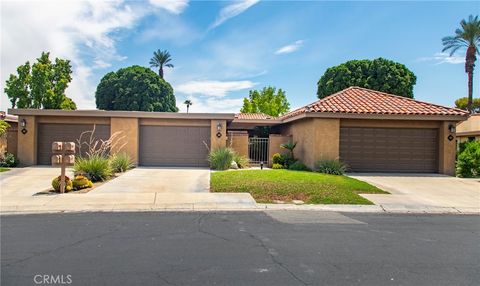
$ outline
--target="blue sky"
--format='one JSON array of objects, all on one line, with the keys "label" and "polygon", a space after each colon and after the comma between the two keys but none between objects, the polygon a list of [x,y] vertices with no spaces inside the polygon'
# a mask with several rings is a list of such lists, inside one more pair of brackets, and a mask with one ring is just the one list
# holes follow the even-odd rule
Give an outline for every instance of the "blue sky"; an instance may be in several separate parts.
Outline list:
[{"label": "blue sky", "polygon": [[[316,100],[316,82],[327,68],[352,59],[371,59],[382,57],[403,63],[417,75],[417,83],[414,90],[416,99],[451,106],[456,98],[466,95],[466,77],[463,64],[464,51],[453,57],[441,53],[441,37],[453,34],[460,20],[480,11],[480,2],[416,2],[264,1],[189,1],[151,0],[142,2],[114,1],[37,1],[33,2],[15,1],[2,2],[1,80],[3,90],[5,78],[20,64],[38,57],[43,50],[51,51],[52,55],[71,59],[74,69],[74,79],[67,92],[82,109],[95,109],[94,96],[96,85],[105,73],[131,65],[147,66],[154,50],[165,49],[171,52],[175,68],[166,70],[165,78],[174,86],[178,106],[184,111],[183,101],[188,98],[193,100],[192,112],[237,112],[241,106],[242,98],[248,96],[248,90],[269,85],[284,89],[293,109]],[[479,97],[479,80],[480,66],[477,62],[474,97]],[[5,110],[9,105],[6,96],[2,94],[1,109]]]}]

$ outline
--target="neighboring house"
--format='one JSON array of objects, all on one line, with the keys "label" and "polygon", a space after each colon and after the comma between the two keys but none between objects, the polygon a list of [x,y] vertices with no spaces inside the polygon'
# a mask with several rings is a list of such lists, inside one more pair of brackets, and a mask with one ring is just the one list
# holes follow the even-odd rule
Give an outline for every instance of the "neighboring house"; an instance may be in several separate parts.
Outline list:
[{"label": "neighboring house", "polygon": [[[208,166],[206,159],[209,150],[229,145],[240,153],[268,163],[274,153],[283,151],[279,144],[292,140],[296,142],[295,157],[313,168],[316,161],[324,159],[339,159],[347,163],[352,171],[363,172],[427,172],[453,175],[455,168],[455,125],[469,116],[467,112],[362,88],[351,87],[275,119],[261,114],[228,114],[210,113],[206,114],[84,110],[71,111],[14,109],[9,112],[18,115],[20,121],[25,123],[26,134],[18,133],[18,157],[24,165],[50,164],[51,146],[52,141],[75,141],[83,131],[90,130],[95,124],[96,138],[107,139],[111,134],[122,132],[123,150],[131,156],[136,164],[146,166]],[[260,138],[259,130],[267,134]]]},{"label": "neighboring house", "polygon": [[4,112],[0,112],[0,118],[1,120],[5,120],[10,126],[7,130],[6,134],[0,137],[0,153],[3,154],[6,152],[14,154],[16,157],[17,153],[17,142],[18,120],[17,116],[11,115]]},{"label": "neighboring house", "polygon": [[472,114],[467,120],[459,123],[456,128],[456,135],[458,143],[462,143],[467,141],[471,141],[475,140],[480,141],[480,114]]}]

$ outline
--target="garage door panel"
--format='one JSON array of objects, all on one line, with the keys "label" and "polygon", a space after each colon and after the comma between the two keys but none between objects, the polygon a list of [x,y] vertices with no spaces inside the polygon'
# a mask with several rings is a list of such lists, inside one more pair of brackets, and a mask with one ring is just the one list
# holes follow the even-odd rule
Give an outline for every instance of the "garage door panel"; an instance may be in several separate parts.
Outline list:
[{"label": "garage door panel", "polygon": [[340,159],[349,165],[351,171],[368,172],[437,172],[438,166],[438,131],[434,129],[392,128],[372,128],[342,127],[340,131]]},{"label": "garage door panel", "polygon": [[[66,124],[44,123],[38,123],[37,148],[37,164],[42,165],[50,165],[52,153],[51,148],[52,143],[56,141],[71,142],[75,142],[76,144],[82,133],[86,131],[90,131],[94,129],[94,124]],[[94,140],[108,140],[110,136],[110,125],[100,124],[95,124],[95,131],[93,135]],[[82,136],[82,141],[85,142],[89,139],[90,134]],[[82,144],[82,155],[86,153],[86,148]],[[76,150],[78,152],[78,145]]]},{"label": "garage door panel", "polygon": [[205,145],[210,146],[210,127],[184,126],[146,126],[140,126],[140,164],[147,166],[184,166],[205,167],[209,165],[207,160],[208,150]]}]

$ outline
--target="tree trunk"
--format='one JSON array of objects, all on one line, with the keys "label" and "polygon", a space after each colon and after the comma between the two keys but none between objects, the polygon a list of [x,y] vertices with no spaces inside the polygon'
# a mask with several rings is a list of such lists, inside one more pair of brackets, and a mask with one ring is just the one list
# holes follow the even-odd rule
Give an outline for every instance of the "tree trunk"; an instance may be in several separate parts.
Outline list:
[{"label": "tree trunk", "polygon": [[162,80],[164,75],[163,69],[162,65],[159,70],[159,75]]},{"label": "tree trunk", "polygon": [[189,105],[187,105],[187,115],[189,112]]},{"label": "tree trunk", "polygon": [[473,79],[473,74],[475,65],[476,57],[476,47],[471,45],[470,45],[467,50],[465,62],[465,71],[468,75],[468,96],[467,109],[471,114],[473,111]]},{"label": "tree trunk", "polygon": [[468,71],[468,95],[467,110],[471,113],[473,113],[473,106],[472,108],[473,100],[473,67],[472,69],[469,73]]}]

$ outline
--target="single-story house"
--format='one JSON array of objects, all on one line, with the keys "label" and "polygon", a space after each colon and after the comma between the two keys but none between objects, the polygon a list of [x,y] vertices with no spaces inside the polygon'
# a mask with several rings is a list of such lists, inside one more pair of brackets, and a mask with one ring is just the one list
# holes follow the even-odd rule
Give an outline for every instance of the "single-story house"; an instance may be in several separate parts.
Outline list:
[{"label": "single-story house", "polygon": [[54,110],[12,109],[8,112],[19,116],[18,157],[23,165],[50,164],[51,146],[52,141],[76,141],[82,132],[95,128],[95,138],[106,140],[113,134],[122,133],[116,140],[123,141],[115,147],[128,153],[136,164],[146,166],[209,166],[206,160],[209,150],[228,145],[256,163],[270,164],[273,153],[283,152],[279,145],[290,140],[298,143],[294,155],[308,166],[312,168],[319,159],[339,159],[349,165],[351,171],[360,172],[427,172],[453,175],[455,170],[455,128],[457,123],[467,119],[468,113],[463,111],[358,87],[351,87],[277,118],[261,114],[177,113],[86,110],[67,111]]},{"label": "single-story house", "polygon": [[459,123],[456,128],[456,133],[457,141],[458,143],[462,143],[468,141],[480,141],[480,113],[475,113],[477,114],[472,114],[468,119],[464,121]]}]

